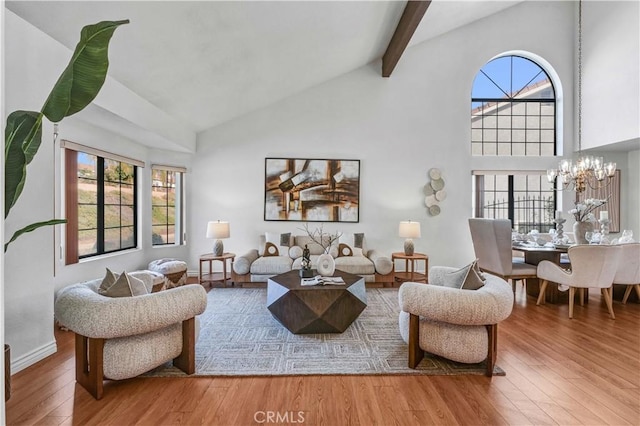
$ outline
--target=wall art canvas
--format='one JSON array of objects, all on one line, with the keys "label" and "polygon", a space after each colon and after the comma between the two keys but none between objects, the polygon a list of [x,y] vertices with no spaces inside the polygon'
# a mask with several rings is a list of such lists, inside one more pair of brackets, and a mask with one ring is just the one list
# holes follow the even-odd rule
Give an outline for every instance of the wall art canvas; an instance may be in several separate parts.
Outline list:
[{"label": "wall art canvas", "polygon": [[359,222],[359,196],[360,160],[306,159],[278,158],[266,158],[265,163],[265,191],[264,220],[269,221],[306,221],[329,222]]}]

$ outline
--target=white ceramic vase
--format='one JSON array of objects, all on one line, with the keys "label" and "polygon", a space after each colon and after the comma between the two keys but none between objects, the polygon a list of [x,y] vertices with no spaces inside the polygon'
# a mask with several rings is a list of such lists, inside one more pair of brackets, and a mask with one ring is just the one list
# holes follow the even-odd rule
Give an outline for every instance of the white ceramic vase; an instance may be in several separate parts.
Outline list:
[{"label": "white ceramic vase", "polygon": [[332,276],[335,270],[335,259],[329,254],[325,253],[320,255],[318,259],[317,268],[318,273],[323,276]]}]

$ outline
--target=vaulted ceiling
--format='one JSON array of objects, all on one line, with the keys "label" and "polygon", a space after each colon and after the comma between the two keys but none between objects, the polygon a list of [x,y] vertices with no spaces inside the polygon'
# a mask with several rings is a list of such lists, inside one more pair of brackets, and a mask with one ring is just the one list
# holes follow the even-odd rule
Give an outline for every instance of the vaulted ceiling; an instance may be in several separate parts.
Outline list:
[{"label": "vaulted ceiling", "polygon": [[[199,132],[263,107],[380,59],[386,50],[406,5],[405,1],[227,1],[65,1],[7,1],[6,7],[72,50],[84,25],[104,20],[130,19],[131,23],[119,29],[113,38],[110,51],[110,75],[132,91],[175,118],[194,131]],[[461,1],[433,0],[409,44],[416,44],[516,4],[521,1]],[[6,34],[5,39],[10,40],[12,34]]]}]

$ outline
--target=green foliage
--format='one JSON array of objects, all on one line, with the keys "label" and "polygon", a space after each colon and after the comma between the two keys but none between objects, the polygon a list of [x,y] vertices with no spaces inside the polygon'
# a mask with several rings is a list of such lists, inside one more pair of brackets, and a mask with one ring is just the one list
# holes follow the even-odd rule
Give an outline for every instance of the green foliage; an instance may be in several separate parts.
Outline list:
[{"label": "green foliage", "polygon": [[[53,122],[57,122],[84,109],[98,94],[105,80],[108,67],[108,48],[109,42],[116,28],[129,22],[127,19],[122,21],[106,21],[84,27],[81,33],[81,38],[68,65],[57,81],[40,112],[28,111],[15,111],[8,116],[5,134],[5,219],[21,195],[26,179],[26,167],[38,151],[42,138],[42,119],[43,115]],[[5,244],[5,251],[10,243],[14,241],[21,235],[44,226],[53,225],[66,222],[65,220],[58,219],[33,224],[16,231],[10,241]]]},{"label": "green foliage", "polygon": [[17,239],[21,235],[26,233],[31,232],[41,227],[54,225],[66,223],[66,220],[62,219],[54,219],[47,221],[34,223],[27,226],[15,232],[11,239],[4,245],[4,251],[6,252],[7,248],[9,244]]}]

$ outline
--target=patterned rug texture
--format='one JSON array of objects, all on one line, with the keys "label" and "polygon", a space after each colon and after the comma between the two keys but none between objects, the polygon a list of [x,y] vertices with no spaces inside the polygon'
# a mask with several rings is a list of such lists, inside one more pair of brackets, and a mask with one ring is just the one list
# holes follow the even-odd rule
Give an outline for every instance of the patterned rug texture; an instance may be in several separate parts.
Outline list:
[{"label": "patterned rug texture", "polygon": [[[484,374],[484,364],[462,364],[427,354],[416,370],[407,367],[407,346],[401,338],[398,329],[398,318],[399,310],[397,289],[367,289],[368,305],[356,321],[342,334],[316,334],[296,335],[291,333],[272,317],[266,306],[266,289],[214,288],[208,292],[208,306],[200,318],[200,333],[196,346],[196,376],[248,376],[353,374],[362,375],[385,374],[412,374],[437,375]],[[184,376],[183,372],[168,363],[144,375],[157,377]],[[495,374],[505,374],[497,366]]]}]

